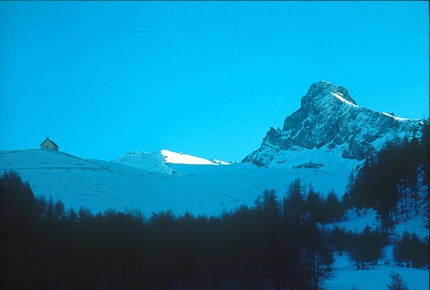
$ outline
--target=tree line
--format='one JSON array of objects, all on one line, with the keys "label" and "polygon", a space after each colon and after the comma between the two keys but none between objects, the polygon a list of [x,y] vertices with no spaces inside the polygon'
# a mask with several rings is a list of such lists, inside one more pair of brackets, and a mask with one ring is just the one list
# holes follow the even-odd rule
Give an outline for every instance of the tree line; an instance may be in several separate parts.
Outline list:
[{"label": "tree line", "polygon": [[201,216],[195,217],[188,213],[178,217],[169,211],[154,214],[146,219],[139,211],[123,212],[112,210],[95,214],[84,208],[66,210],[62,202],[34,196],[29,184],[23,182],[16,172],[5,172],[0,181],[1,196],[0,203],[1,266],[0,277],[3,289],[29,288],[34,289],[143,289],[318,289],[329,275],[334,259],[327,232],[317,225],[316,220],[339,218],[341,216],[322,216],[314,206],[320,202],[328,208],[331,203],[340,204],[336,196],[319,201],[312,193],[305,199],[304,188],[299,179],[292,183],[285,197],[280,199],[273,190],[266,190],[257,198],[253,207],[243,206],[234,211],[211,217]]}]

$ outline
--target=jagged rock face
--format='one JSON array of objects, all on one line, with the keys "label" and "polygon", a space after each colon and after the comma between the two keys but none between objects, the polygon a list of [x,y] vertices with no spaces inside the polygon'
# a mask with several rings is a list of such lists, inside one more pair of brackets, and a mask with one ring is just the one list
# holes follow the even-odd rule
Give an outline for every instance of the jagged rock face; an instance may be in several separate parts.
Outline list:
[{"label": "jagged rock face", "polygon": [[324,148],[324,152],[338,152],[343,158],[361,160],[369,156],[383,143],[377,141],[416,136],[419,137],[421,133],[422,121],[418,119],[409,119],[399,118],[386,113],[379,113],[363,107],[359,107],[356,102],[349,94],[348,90],[342,87],[338,87],[328,82],[322,81],[311,85],[307,93],[301,100],[301,107],[285,119],[282,129],[270,128],[259,149],[247,156],[243,161],[259,166],[269,166],[282,151],[302,151],[317,148]]}]

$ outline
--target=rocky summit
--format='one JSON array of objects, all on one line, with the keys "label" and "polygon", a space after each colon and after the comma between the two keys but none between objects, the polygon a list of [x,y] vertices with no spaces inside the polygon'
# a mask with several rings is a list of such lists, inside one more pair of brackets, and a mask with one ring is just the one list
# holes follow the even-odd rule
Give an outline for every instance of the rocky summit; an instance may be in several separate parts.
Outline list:
[{"label": "rocky summit", "polygon": [[[369,156],[389,140],[420,137],[423,120],[415,119],[400,118],[388,113],[373,111],[367,108],[358,106],[357,102],[352,98],[346,88],[324,81],[320,81],[311,85],[306,95],[301,98],[301,107],[285,119],[282,129],[270,128],[263,140],[261,147],[244,158],[243,162],[252,164],[261,167],[267,167],[277,164],[285,163],[290,167],[300,168],[308,164],[316,164],[309,153],[317,151],[330,156],[359,161]],[[295,158],[294,162],[289,162],[289,156],[298,156],[293,152],[298,153],[304,158]],[[325,164],[317,163],[319,168]]]}]

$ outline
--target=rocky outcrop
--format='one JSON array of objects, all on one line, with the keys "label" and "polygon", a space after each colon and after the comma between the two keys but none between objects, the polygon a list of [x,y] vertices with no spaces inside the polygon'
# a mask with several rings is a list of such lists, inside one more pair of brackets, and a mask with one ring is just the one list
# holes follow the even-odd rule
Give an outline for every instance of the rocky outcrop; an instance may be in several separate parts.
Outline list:
[{"label": "rocky outcrop", "polygon": [[388,140],[398,138],[421,136],[422,120],[399,118],[387,113],[377,112],[358,106],[356,102],[345,88],[336,86],[328,82],[322,81],[311,85],[306,95],[301,98],[301,105],[299,109],[286,118],[282,129],[270,128],[263,140],[261,147],[246,157],[242,161],[266,167],[275,162],[282,163],[287,160],[278,160],[278,156],[285,155],[285,151],[302,151],[318,149],[322,149],[325,153],[329,152],[347,159],[361,160],[369,156]]}]

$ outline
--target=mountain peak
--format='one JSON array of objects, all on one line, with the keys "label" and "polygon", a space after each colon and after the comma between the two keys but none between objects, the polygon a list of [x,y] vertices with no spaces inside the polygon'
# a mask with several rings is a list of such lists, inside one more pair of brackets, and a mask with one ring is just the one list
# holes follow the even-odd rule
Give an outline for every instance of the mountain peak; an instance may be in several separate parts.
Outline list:
[{"label": "mountain peak", "polygon": [[321,151],[321,154],[328,154],[346,159],[359,161],[369,156],[387,141],[397,138],[411,138],[421,134],[422,123],[420,119],[415,120],[396,117],[386,113],[379,113],[363,107],[359,107],[346,88],[324,81],[320,81],[311,85],[306,95],[301,98],[301,107],[286,118],[282,129],[270,128],[264,139],[260,148],[246,157],[242,162],[249,162],[258,166],[268,166],[272,164],[288,164],[293,167],[303,164],[289,164],[288,156],[297,155],[296,152],[301,152],[301,157],[293,161],[308,164],[316,161],[311,159],[310,151]]},{"label": "mountain peak", "polygon": [[341,86],[338,87],[331,83],[326,81],[319,81],[319,82],[312,84],[308,90],[307,94],[301,98],[301,106],[305,111],[312,105],[314,101],[322,97],[329,96],[333,96],[337,97],[340,101],[344,100],[354,105],[357,105],[356,101],[351,97],[347,89]]}]

